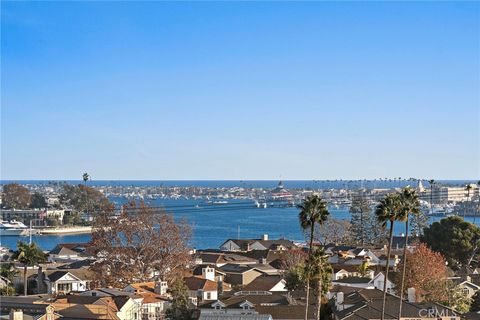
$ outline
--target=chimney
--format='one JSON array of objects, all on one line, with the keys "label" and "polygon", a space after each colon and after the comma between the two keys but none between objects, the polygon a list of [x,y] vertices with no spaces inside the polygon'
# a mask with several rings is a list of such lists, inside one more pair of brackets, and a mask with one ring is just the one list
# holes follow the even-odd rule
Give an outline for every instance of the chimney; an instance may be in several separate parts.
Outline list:
[{"label": "chimney", "polygon": [[218,281],[217,283],[217,287],[218,295],[219,295],[223,293],[223,281]]},{"label": "chimney", "polygon": [[46,291],[45,276],[43,269],[40,265],[37,271],[37,276],[36,280],[37,286],[37,290],[36,288],[37,293],[42,293],[40,292]]},{"label": "chimney", "polygon": [[263,234],[262,239],[264,241],[270,240],[269,239],[268,234]]},{"label": "chimney", "polygon": [[167,293],[168,285],[166,281],[160,281],[155,283],[154,292],[157,294],[161,295],[165,295]]},{"label": "chimney", "polygon": [[408,302],[413,303],[417,302],[416,301],[416,295],[415,288],[411,287],[413,288],[408,288],[407,291],[408,298]]},{"label": "chimney", "polygon": [[23,320],[23,311],[20,309],[11,309],[10,312],[9,316],[9,320]]},{"label": "chimney", "polygon": [[202,277],[208,280],[215,281],[215,269],[207,266],[208,267],[202,268]]},{"label": "chimney", "polygon": [[336,301],[335,303],[338,310],[343,310],[343,308],[342,306],[344,302],[344,293],[342,292],[338,292],[336,295]]}]

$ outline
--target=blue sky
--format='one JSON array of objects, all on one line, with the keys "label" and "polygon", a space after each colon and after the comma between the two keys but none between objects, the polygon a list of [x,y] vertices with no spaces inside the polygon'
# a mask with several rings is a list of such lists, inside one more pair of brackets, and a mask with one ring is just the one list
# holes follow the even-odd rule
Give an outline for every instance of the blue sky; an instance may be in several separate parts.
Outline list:
[{"label": "blue sky", "polygon": [[1,2],[1,79],[1,178],[6,179],[78,179],[85,170],[96,179],[307,179],[402,177],[457,179],[480,177],[480,44],[480,6],[478,2],[218,2]]}]

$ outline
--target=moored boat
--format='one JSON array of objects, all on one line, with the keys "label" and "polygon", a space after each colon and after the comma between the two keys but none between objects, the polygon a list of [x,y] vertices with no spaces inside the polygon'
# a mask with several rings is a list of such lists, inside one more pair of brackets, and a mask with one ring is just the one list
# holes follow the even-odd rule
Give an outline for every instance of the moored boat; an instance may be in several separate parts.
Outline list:
[{"label": "moored boat", "polygon": [[0,236],[26,236],[28,235],[30,230],[26,225],[21,222],[14,220],[13,220],[9,222],[7,221],[0,221]]}]

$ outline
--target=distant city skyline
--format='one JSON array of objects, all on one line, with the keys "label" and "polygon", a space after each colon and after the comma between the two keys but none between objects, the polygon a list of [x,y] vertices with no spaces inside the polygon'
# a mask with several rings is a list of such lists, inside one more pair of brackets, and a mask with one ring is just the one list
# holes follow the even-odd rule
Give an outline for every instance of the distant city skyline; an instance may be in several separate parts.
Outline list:
[{"label": "distant city skyline", "polygon": [[1,6],[1,179],[79,180],[83,172],[89,172],[95,180],[287,180],[368,179],[391,177],[478,180],[480,176],[480,3],[474,2],[98,2],[3,2]]}]

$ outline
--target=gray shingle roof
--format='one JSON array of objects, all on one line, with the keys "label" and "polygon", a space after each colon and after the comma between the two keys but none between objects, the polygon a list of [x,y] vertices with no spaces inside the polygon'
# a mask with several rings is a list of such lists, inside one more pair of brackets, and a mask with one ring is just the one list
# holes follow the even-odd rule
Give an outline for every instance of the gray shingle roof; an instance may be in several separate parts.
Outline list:
[{"label": "gray shingle roof", "polygon": [[77,252],[66,247],[62,247],[57,245],[54,249],[49,252],[49,254],[62,255],[78,255],[78,252]]},{"label": "gray shingle roof", "polygon": [[[335,315],[336,319],[360,320],[361,319],[380,319],[381,317],[383,292],[381,290],[373,289],[362,289],[352,293],[346,294],[345,299],[345,304],[353,304],[353,306],[341,311],[335,311]],[[432,309],[449,316],[454,317],[457,315],[450,309],[435,303],[411,303],[403,301],[402,304],[402,317],[409,318],[421,318],[422,316],[421,311]],[[397,319],[400,300],[398,297],[388,294],[385,309],[385,319]]]},{"label": "gray shingle roof", "polygon": [[49,281],[55,282],[57,281],[64,276],[70,272],[67,271],[56,271],[48,275],[48,278],[51,280]]}]

